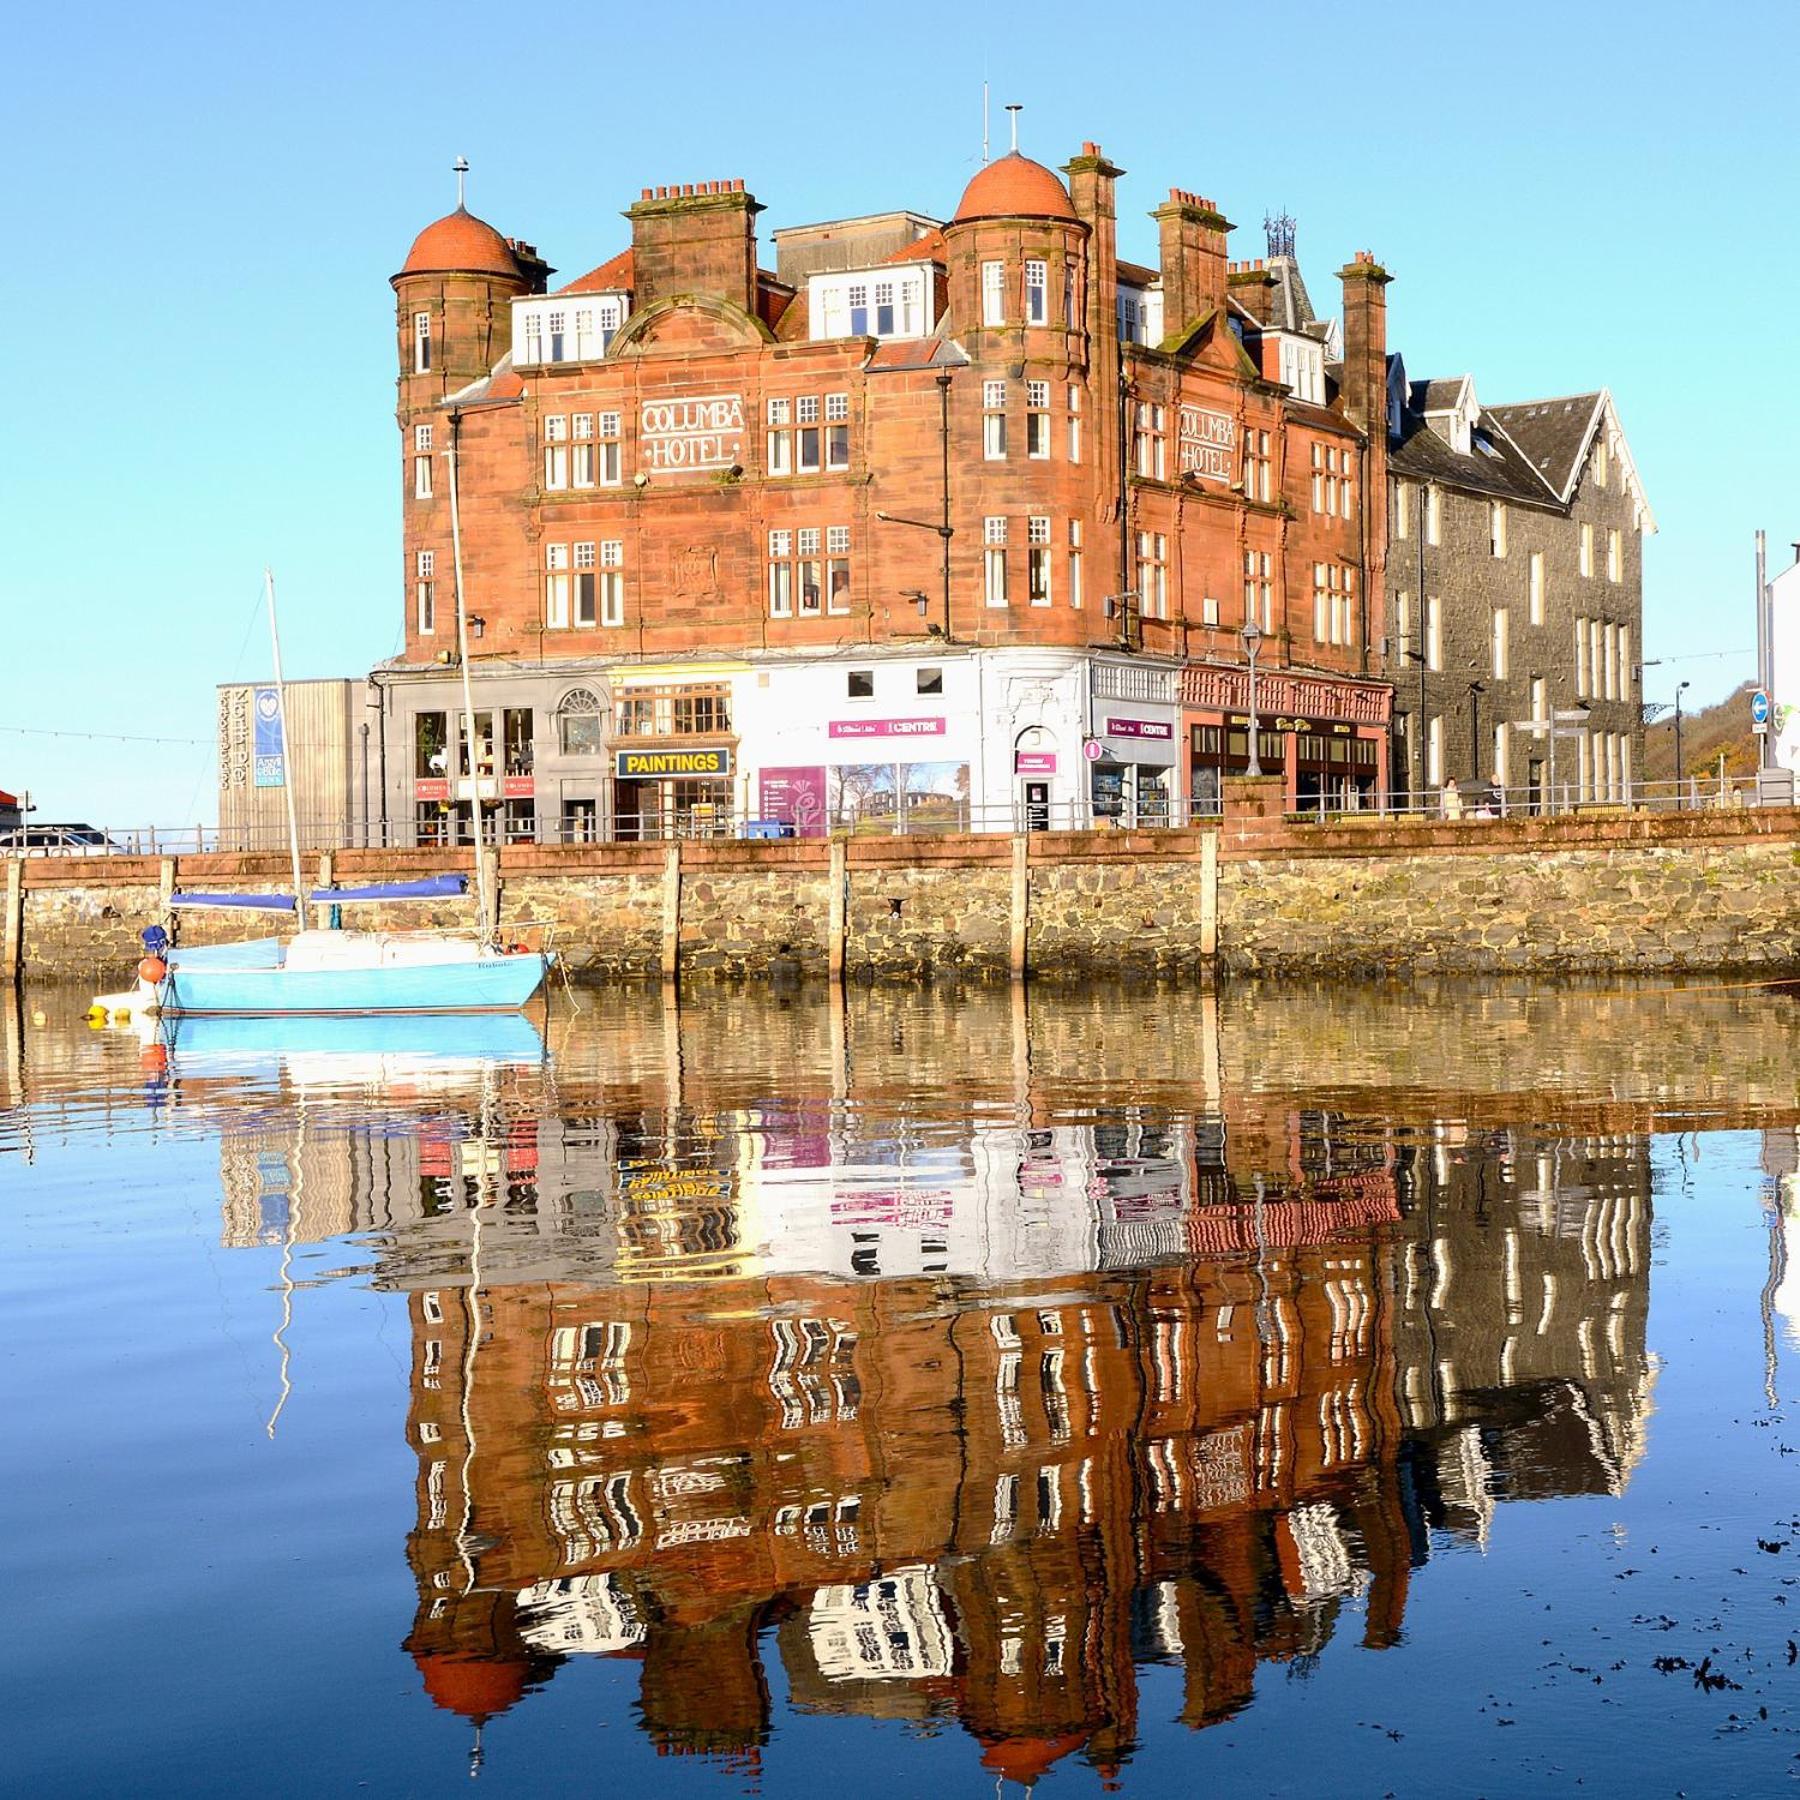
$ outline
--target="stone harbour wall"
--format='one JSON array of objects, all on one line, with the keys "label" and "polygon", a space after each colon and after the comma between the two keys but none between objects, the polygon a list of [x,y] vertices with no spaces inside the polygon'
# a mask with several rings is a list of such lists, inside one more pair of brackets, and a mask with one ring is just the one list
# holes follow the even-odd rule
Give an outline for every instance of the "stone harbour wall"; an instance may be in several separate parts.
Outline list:
[{"label": "stone harbour wall", "polygon": [[1683,846],[1381,859],[1336,857],[1298,861],[1273,858],[1228,862],[1221,888],[1221,966],[1228,971],[1332,974],[1377,972],[1534,973],[1775,971],[1800,967],[1800,844],[1769,841],[1703,851]]},{"label": "stone harbour wall", "polygon": [[[492,856],[503,935],[547,934],[575,979],[687,974],[722,978],[847,977],[1209,978],[1216,973],[1320,976],[1800,971],[1800,813],[1785,809],[1650,816],[1622,811],[1482,822],[1366,818],[1311,824],[1281,817],[1266,788],[1245,794],[1230,786],[1223,826],[1186,830],[759,842],[507,847]],[[4,865],[0,973],[122,982],[138,954],[137,933],[174,889],[285,890],[290,876],[283,856],[206,856],[180,859],[13,859]],[[325,861],[333,881],[349,884],[469,868],[468,852],[342,850]],[[464,902],[344,908],[344,924],[370,927],[473,926],[474,895]],[[270,914],[185,913],[178,926],[182,942],[213,942],[280,929]]]}]

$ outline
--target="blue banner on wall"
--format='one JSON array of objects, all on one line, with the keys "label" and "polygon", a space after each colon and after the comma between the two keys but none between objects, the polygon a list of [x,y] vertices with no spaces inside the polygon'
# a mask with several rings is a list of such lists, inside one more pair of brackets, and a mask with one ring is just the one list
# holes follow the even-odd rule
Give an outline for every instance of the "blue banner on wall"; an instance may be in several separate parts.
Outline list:
[{"label": "blue banner on wall", "polygon": [[258,788],[280,788],[285,786],[285,759],[279,691],[273,687],[258,687],[253,694],[254,746],[254,786]]}]

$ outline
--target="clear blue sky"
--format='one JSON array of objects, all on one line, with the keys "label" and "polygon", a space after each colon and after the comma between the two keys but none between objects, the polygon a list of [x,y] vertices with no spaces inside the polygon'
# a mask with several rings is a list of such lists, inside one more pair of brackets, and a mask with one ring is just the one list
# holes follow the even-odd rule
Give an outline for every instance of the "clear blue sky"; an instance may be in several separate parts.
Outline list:
[{"label": "clear blue sky", "polygon": [[[1330,272],[1364,246],[1394,271],[1389,332],[1415,375],[1471,371],[1492,402],[1610,385],[1662,530],[1647,548],[1646,655],[1697,659],[1646,671],[1652,699],[1686,675],[1698,704],[1748,675],[1753,641],[1751,533],[1765,525],[1781,562],[1800,525],[1791,311],[1800,287],[1792,101],[1800,6],[1752,0],[1699,14],[1676,4],[1320,5],[1136,13],[1088,6],[730,7],[512,11],[446,1],[421,8],[91,7],[69,17],[27,7],[9,28],[4,147],[8,254],[0,281],[11,338],[0,440],[0,788],[33,790],[44,816],[133,825],[213,817],[214,683],[268,673],[267,635],[252,620],[263,563],[277,570],[289,677],[359,674],[398,646],[402,605],[389,277],[418,228],[453,204],[452,157],[471,158],[471,208],[572,276],[626,243],[621,210],[645,183],[742,176],[767,207],[764,228],[887,207],[947,214],[979,158],[981,80],[1024,106],[1021,147],[1055,165],[1092,137],[1131,173],[1120,197],[1125,253],[1153,257],[1149,210],[1173,182],[1209,194],[1240,224],[1235,253],[1259,254],[1263,212],[1289,208],[1317,300],[1334,301]],[[202,739],[199,744],[123,744],[22,736],[23,727]]]}]

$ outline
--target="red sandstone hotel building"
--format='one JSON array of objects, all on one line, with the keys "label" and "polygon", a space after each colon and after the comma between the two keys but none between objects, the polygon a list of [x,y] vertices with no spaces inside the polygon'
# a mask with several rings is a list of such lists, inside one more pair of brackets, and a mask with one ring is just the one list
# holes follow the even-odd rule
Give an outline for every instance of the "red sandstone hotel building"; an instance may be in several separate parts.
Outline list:
[{"label": "red sandstone hotel building", "polygon": [[[492,802],[510,839],[722,829],[1026,828],[1106,819],[1163,823],[1215,806],[1221,775],[1248,765],[1245,624],[1256,624],[1261,765],[1286,774],[1290,805],[1375,803],[1386,780],[1391,689],[1374,678],[1387,540],[1385,271],[1364,253],[1341,271],[1342,321],[1316,318],[1286,239],[1266,262],[1227,261],[1228,222],[1210,200],[1176,187],[1156,208],[1160,267],[1121,262],[1115,245],[1119,169],[1091,142],[1058,173],[1015,152],[981,168],[946,222],[903,211],[774,231],[773,271],[757,252],[757,203],[739,181],[646,189],[628,210],[631,244],[560,288],[536,251],[459,209],[421,232],[396,277],[407,647],[382,671],[386,808],[401,837],[467,829],[472,795]],[[457,716],[452,474],[478,711],[472,757]]]}]

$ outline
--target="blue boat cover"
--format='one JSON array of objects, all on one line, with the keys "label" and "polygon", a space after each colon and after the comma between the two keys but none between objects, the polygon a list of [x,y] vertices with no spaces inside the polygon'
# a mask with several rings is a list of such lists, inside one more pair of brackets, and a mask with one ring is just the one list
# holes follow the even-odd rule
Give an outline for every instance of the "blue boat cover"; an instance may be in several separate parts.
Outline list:
[{"label": "blue boat cover", "polygon": [[170,905],[177,908],[231,908],[260,911],[293,912],[296,905],[291,895],[272,895],[188,892],[172,894]]},{"label": "blue boat cover", "polygon": [[461,874],[440,874],[414,880],[372,884],[353,887],[335,887],[314,889],[310,895],[311,902],[333,904],[392,900],[425,899],[461,896],[467,892],[468,878]]}]

